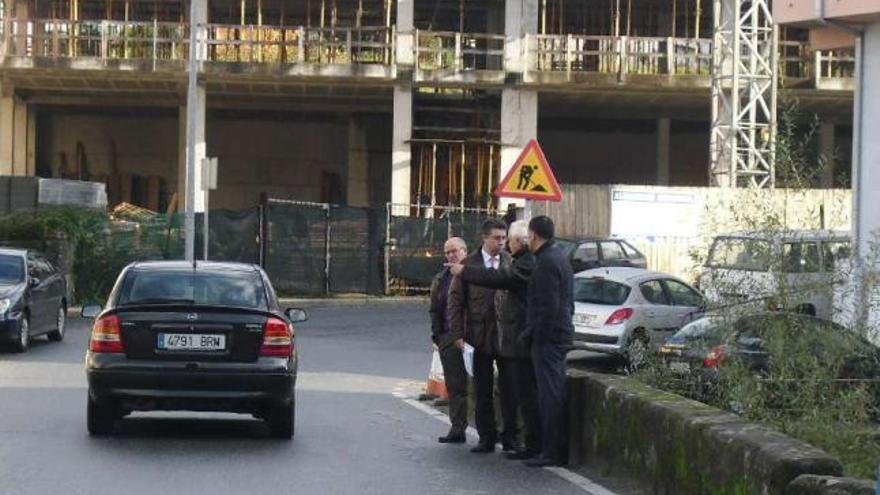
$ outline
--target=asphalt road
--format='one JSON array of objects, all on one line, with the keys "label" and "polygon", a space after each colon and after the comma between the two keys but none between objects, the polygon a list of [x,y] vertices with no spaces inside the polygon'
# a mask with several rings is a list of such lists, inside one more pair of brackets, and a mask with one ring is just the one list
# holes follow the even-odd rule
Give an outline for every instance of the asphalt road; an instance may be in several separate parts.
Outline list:
[{"label": "asphalt road", "polygon": [[301,361],[297,395],[296,437],[292,442],[270,439],[263,424],[250,416],[194,413],[138,413],[120,423],[118,434],[107,438],[90,438],[85,427],[86,385],[82,363],[88,337],[89,323],[71,316],[67,337],[61,344],[38,339],[27,354],[0,353],[0,495],[55,494],[218,494],[289,493],[322,495],[380,493],[548,493],[573,494],[594,493],[550,470],[528,468],[497,455],[477,456],[469,453],[466,446],[441,446],[435,440],[448,426],[399,397],[415,397],[424,384],[430,360],[425,309],[421,303],[382,304],[314,309],[309,322],[299,325],[296,338]]}]

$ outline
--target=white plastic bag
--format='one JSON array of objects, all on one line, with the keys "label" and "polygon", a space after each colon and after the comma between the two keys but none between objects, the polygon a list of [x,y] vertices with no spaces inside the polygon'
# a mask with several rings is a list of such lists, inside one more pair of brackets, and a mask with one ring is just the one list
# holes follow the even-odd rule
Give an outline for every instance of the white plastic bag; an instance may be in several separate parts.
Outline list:
[{"label": "white plastic bag", "polygon": [[464,363],[466,371],[469,376],[473,377],[474,363],[474,347],[467,343],[464,343],[463,350],[463,355]]},{"label": "white plastic bag", "polygon": [[433,353],[430,371],[429,375],[429,379],[438,382],[445,383],[445,379],[442,364],[438,350],[434,349]]}]

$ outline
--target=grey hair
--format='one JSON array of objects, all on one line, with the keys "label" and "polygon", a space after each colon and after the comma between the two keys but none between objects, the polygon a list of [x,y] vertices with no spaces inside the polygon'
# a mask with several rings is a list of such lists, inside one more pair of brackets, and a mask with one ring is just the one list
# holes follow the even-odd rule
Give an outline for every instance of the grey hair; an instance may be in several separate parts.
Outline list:
[{"label": "grey hair", "polygon": [[524,244],[528,244],[528,223],[523,220],[517,220],[510,225],[508,232],[508,237],[517,239],[520,243]]},{"label": "grey hair", "polygon": [[447,243],[454,244],[458,247],[466,251],[467,251],[467,245],[463,238],[457,237],[451,237],[445,242]]}]

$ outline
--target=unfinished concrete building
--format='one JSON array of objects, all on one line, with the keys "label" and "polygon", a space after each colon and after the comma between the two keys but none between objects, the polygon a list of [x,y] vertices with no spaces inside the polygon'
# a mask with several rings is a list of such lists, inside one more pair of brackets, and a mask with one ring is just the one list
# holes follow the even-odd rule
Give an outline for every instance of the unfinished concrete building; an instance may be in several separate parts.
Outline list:
[{"label": "unfinished concrete building", "polygon": [[[262,192],[272,197],[379,207],[388,203],[477,207],[498,206],[491,190],[530,138],[538,138],[561,183],[709,185],[710,105],[713,1],[704,0],[197,0],[199,98],[186,102],[190,2],[186,0],[6,0],[0,3],[2,21],[0,81],[0,173],[106,181],[111,204],[122,200],[159,210],[183,206],[175,194],[184,190],[186,105],[196,105],[198,154],[220,159],[219,189],[211,198],[211,208],[241,208],[256,205]],[[812,50],[804,33],[791,29],[779,33],[780,87],[784,98],[797,98],[803,114],[819,116],[817,147],[838,164],[821,179],[825,188],[845,183],[850,151],[853,54]]]}]

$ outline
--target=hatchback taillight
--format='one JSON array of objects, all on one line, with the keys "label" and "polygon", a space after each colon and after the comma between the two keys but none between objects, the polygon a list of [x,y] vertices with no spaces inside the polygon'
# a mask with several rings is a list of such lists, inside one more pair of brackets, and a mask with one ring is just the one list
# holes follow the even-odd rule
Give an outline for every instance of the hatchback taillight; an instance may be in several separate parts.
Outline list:
[{"label": "hatchback taillight", "polygon": [[605,325],[618,325],[625,322],[630,319],[633,315],[633,310],[630,308],[624,308],[618,310],[611,314],[611,315],[605,323]]},{"label": "hatchback taillight", "polygon": [[108,315],[95,321],[92,330],[89,347],[92,352],[101,353],[121,353],[125,351],[121,340],[120,323],[119,317],[115,315]]},{"label": "hatchback taillight", "polygon": [[264,357],[290,357],[294,351],[293,336],[290,326],[285,322],[277,318],[269,318],[264,326],[263,337],[263,342],[260,351],[260,355]]}]

